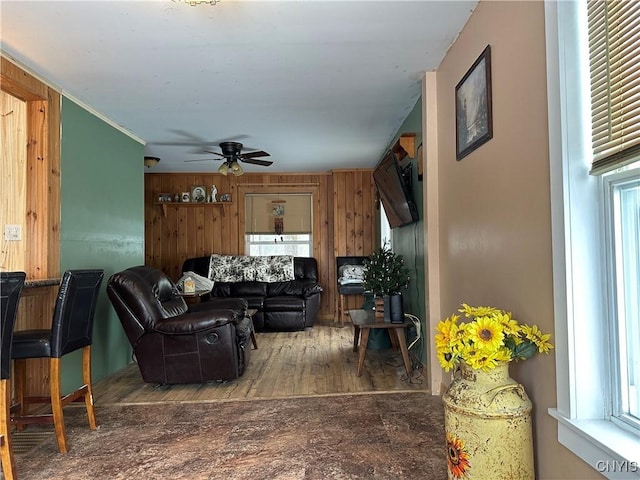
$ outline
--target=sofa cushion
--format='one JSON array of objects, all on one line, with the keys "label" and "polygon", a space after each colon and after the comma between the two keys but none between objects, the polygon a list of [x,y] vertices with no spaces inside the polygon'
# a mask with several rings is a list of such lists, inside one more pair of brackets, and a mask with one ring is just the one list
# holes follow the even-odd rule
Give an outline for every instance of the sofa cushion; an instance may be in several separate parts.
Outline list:
[{"label": "sofa cushion", "polygon": [[302,296],[304,289],[304,282],[297,280],[293,280],[285,282],[276,282],[267,284],[267,297],[273,297],[285,295],[298,296]]},{"label": "sofa cushion", "polygon": [[338,281],[341,285],[350,284],[354,284],[363,283],[364,279],[364,274],[366,267],[363,265],[354,265],[348,264],[340,267],[338,273],[339,277]]},{"label": "sofa cushion", "polygon": [[267,295],[267,284],[263,282],[240,282],[236,283],[231,283],[231,295],[235,297],[240,297],[244,298],[249,297],[256,297],[261,296],[263,297]]},{"label": "sofa cushion", "polygon": [[304,299],[299,297],[287,296],[279,296],[277,297],[267,297],[264,301],[264,310],[267,312],[281,312],[304,311],[305,307]]},{"label": "sofa cushion", "polygon": [[250,309],[255,309],[259,311],[263,310],[264,306],[264,297],[260,296],[258,297],[243,297],[247,302],[249,310]]}]

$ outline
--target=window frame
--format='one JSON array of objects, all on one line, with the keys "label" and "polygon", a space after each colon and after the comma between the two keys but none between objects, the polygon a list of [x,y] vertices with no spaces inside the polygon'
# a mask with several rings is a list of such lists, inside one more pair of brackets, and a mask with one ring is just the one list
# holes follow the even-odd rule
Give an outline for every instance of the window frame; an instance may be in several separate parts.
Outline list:
[{"label": "window frame", "polygon": [[[615,232],[617,223],[616,218],[616,204],[621,201],[615,198],[620,196],[620,191],[629,185],[635,185],[640,188],[640,163],[632,169],[610,174],[603,177],[604,187],[604,196],[603,200],[606,225],[606,244],[608,288],[609,299],[620,299],[618,288],[619,282],[617,278],[622,272],[618,271],[618,259],[616,255],[619,247]],[[620,322],[619,313],[621,308],[617,301],[610,301],[609,314],[613,320],[610,324],[610,333],[612,344],[610,355],[611,359],[611,390],[612,394],[611,403],[611,420],[619,426],[640,436],[640,420],[629,415],[623,411],[621,394],[622,386],[622,368],[620,360]],[[640,157],[636,160],[640,161]]]},{"label": "window frame", "polygon": [[[313,235],[311,232],[303,234],[285,234],[281,235],[273,234],[255,234],[245,233],[245,252],[251,257],[251,245],[270,245],[274,244],[285,245],[308,245],[309,253],[308,255],[295,255],[298,256],[312,256],[313,248]],[[308,241],[295,240],[289,241],[282,241],[278,242],[278,238],[284,238],[288,236],[300,236],[303,235],[308,235]],[[251,241],[249,238],[253,236],[271,237],[271,238],[276,240],[262,241]],[[290,255],[287,253],[278,253],[278,255]]]},{"label": "window frame", "polygon": [[545,14],[547,57],[547,72],[553,261],[557,407],[549,409],[549,414],[558,420],[558,441],[608,478],[640,478],[640,438],[611,421],[611,384],[609,380],[611,365],[611,337],[607,318],[606,245],[603,231],[604,211],[602,204],[604,182],[602,177],[590,175],[590,127],[589,92],[579,87],[588,72],[586,57],[586,32],[579,26],[586,21],[586,11],[579,1],[556,2],[545,1]]}]

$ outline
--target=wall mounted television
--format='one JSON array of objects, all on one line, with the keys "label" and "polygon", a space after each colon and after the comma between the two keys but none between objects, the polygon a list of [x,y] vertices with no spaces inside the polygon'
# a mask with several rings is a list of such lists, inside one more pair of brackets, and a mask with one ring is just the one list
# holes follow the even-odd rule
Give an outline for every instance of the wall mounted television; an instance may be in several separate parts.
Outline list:
[{"label": "wall mounted television", "polygon": [[381,201],[383,205],[390,227],[394,228],[416,222],[418,219],[418,211],[413,196],[412,190],[393,152],[388,151],[373,172],[374,181]]}]

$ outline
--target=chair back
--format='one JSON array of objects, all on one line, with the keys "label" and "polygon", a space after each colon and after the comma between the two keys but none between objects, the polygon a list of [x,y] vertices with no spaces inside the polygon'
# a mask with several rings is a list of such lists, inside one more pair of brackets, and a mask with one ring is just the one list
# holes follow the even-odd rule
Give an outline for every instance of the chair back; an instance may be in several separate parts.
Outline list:
[{"label": "chair back", "polygon": [[11,347],[13,336],[13,332],[16,319],[20,295],[27,275],[23,272],[0,272],[0,295],[1,299],[0,322],[1,347],[0,356],[0,379],[6,379],[10,378],[11,368]]},{"label": "chair back", "polygon": [[51,356],[58,358],[68,353],[91,344],[94,318],[100,286],[104,275],[104,270],[67,270],[64,274],[58,292],[52,325],[51,346]]},{"label": "chair back", "polygon": [[109,278],[107,286],[107,293],[131,344],[135,345],[140,337],[146,332],[154,330],[158,322],[187,312],[188,307],[183,298],[178,295],[178,290],[174,282],[161,270],[148,266],[135,266],[114,274]]}]

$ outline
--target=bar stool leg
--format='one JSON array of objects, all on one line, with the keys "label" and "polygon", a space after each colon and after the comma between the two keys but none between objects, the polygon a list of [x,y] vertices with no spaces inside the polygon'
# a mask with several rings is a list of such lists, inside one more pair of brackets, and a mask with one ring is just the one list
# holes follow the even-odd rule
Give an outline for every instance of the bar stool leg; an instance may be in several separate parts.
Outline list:
[{"label": "bar stool leg", "polygon": [[[21,417],[27,415],[27,408],[25,402],[25,395],[24,395],[26,384],[26,359],[18,359],[14,361],[14,393],[17,406],[17,416]],[[23,424],[17,424],[15,428],[19,431],[23,431],[27,426]]]},{"label": "bar stool leg", "polygon": [[13,480],[16,476],[10,432],[10,410],[11,396],[10,385],[7,379],[2,379],[0,382],[0,401],[2,405],[0,407],[0,449],[2,468],[5,480]]},{"label": "bar stool leg", "polygon": [[86,391],[84,397],[89,425],[91,430],[96,430],[97,426],[94,409],[92,388],[91,367],[91,345],[83,347],[83,381],[86,387]]},{"label": "bar stool leg", "polygon": [[51,404],[54,425],[60,453],[67,453],[66,429],[65,428],[62,406],[61,389],[60,358],[51,357],[50,360],[50,382]]}]

